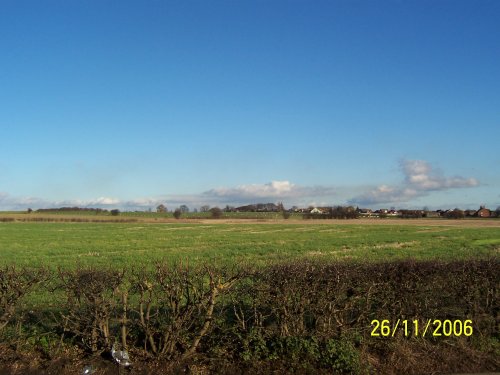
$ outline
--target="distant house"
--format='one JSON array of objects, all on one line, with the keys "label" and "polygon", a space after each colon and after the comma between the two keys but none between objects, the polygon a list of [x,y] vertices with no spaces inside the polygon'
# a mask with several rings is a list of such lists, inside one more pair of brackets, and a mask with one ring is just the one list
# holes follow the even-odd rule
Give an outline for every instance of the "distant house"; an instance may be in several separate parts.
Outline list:
[{"label": "distant house", "polygon": [[320,209],[318,208],[314,208],[309,212],[312,214],[321,214],[324,212]]},{"label": "distant house", "polygon": [[482,205],[478,211],[477,211],[475,216],[484,218],[492,216],[491,215],[491,211],[483,206]]},{"label": "distant house", "polygon": [[370,216],[374,213],[373,212],[371,209],[366,208],[362,208],[357,210],[358,214],[365,217]]}]

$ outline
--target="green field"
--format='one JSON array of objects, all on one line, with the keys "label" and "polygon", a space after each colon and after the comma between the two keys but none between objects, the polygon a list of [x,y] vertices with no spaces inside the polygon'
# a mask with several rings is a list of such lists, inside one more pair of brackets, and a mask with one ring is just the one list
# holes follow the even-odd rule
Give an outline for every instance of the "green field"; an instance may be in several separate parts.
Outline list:
[{"label": "green field", "polygon": [[13,264],[25,266],[73,267],[80,265],[123,267],[140,264],[150,265],[158,260],[177,261],[181,259],[196,263],[214,261],[227,264],[248,263],[260,265],[272,262],[307,257],[315,259],[377,261],[406,258],[425,259],[459,259],[471,257],[499,256],[500,227],[479,227],[435,225],[420,225],[417,220],[408,225],[368,225],[360,223],[296,223],[221,223],[216,221],[200,223],[113,223],[13,222],[0,223],[0,265]]},{"label": "green field", "polygon": [[[89,214],[77,222],[53,220],[56,215],[28,216],[41,221],[22,221],[26,215],[13,214],[12,220],[0,222],[0,273],[3,296],[0,317],[7,316],[0,331],[0,353],[11,353],[9,358],[31,358],[41,352],[38,364],[16,360],[15,367],[36,369],[40,364],[57,369],[57,360],[65,359],[75,364],[68,373],[81,372],[80,350],[92,351],[95,368],[105,369],[110,363],[97,354],[110,349],[105,332],[110,332],[110,342],[126,339],[134,361],[148,373],[173,361],[182,360],[197,333],[202,332],[194,361],[211,364],[215,374],[223,362],[239,368],[262,368],[303,369],[303,364],[327,374],[338,368],[347,373],[447,373],[494,371],[498,370],[498,331],[495,324],[498,318],[498,260],[500,253],[500,222],[496,220],[357,220],[199,219],[140,218],[133,222],[93,222]],[[402,336],[375,338],[370,336],[372,319],[397,321],[402,317],[412,320],[432,318],[474,323],[475,336],[424,340]],[[147,313],[147,324],[142,321],[142,306],[153,306],[152,314]],[[168,342],[168,352],[156,352],[151,342],[158,346]],[[120,322],[124,311],[128,311],[125,335]],[[22,291],[31,276],[40,283]],[[11,369],[11,361],[0,359],[0,366]],[[426,361],[408,362],[406,358],[420,358],[424,352]],[[404,259],[432,260],[428,262],[400,261]],[[154,266],[157,261],[166,261],[153,272]],[[223,284],[234,276],[234,284]],[[2,312],[15,311],[10,318]],[[192,267],[193,263],[213,267]]]}]

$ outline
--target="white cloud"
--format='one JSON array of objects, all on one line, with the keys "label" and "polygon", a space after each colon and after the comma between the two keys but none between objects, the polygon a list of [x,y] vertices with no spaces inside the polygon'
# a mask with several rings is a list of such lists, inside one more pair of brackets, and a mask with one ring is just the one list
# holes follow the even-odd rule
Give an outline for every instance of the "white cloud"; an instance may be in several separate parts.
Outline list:
[{"label": "white cloud", "polygon": [[296,185],[291,183],[288,181],[273,181],[266,184],[259,184],[241,185],[234,188],[216,188],[205,192],[205,195],[217,197],[228,197],[232,198],[236,197],[241,198],[269,198],[271,197],[276,198],[292,196],[297,193],[297,189]]},{"label": "white cloud", "polygon": [[118,199],[106,197],[101,197],[90,203],[88,204],[94,204],[111,205],[118,204],[120,201]]},{"label": "white cloud", "polygon": [[267,200],[271,201],[275,200],[294,199],[322,197],[330,197],[336,194],[335,190],[331,187],[317,186],[307,187],[297,185],[285,180],[286,181],[274,181],[264,184],[256,184],[242,185],[232,188],[218,188],[207,191],[202,195],[210,199],[223,200],[238,203],[260,200]]},{"label": "white cloud", "polygon": [[370,190],[365,193],[351,199],[349,202],[353,204],[364,204],[391,203],[406,202],[414,198],[427,195],[433,191],[440,191],[457,188],[475,187],[480,184],[475,178],[466,178],[459,176],[449,177],[445,177],[442,172],[433,169],[431,165],[427,162],[422,160],[403,160],[400,164],[400,168],[404,175],[404,182],[399,186],[394,186],[382,185]]},{"label": "white cloud", "polygon": [[450,178],[444,177],[442,173],[433,170],[430,164],[421,160],[406,160],[401,162],[401,168],[405,176],[405,181],[407,185],[413,187],[418,190],[423,191],[441,190],[454,188],[473,187],[478,185],[478,181],[473,178],[465,178],[458,176],[452,177]]}]

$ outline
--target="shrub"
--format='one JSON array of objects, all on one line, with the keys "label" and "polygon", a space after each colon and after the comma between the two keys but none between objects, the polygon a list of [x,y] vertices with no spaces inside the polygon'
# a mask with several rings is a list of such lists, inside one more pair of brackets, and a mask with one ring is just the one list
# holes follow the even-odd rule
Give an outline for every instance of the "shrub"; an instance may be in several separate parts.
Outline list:
[{"label": "shrub", "polygon": [[446,217],[452,219],[461,219],[465,217],[465,212],[457,208],[453,209],[455,210],[448,211],[446,214]]},{"label": "shrub", "polygon": [[212,218],[217,219],[221,218],[223,214],[222,210],[218,207],[214,207],[209,210]]},{"label": "shrub", "polygon": [[120,214],[120,210],[118,209],[114,209],[110,211],[111,215],[114,216],[118,216]]},{"label": "shrub", "polygon": [[354,346],[353,343],[345,338],[341,338],[340,340],[333,339],[327,340],[321,353],[321,364],[326,367],[333,369],[336,374],[356,374],[360,373],[361,369],[359,353]]},{"label": "shrub", "polygon": [[353,206],[343,207],[341,206],[331,207],[328,214],[329,218],[340,219],[355,219],[359,217],[359,213],[358,212]]},{"label": "shrub", "polygon": [[33,289],[35,285],[39,284],[47,280],[47,273],[45,269],[32,270],[24,268],[22,269],[18,269],[14,266],[7,266],[0,269],[0,332],[15,316],[17,310],[26,294],[27,294]]},{"label": "shrub", "polygon": [[113,312],[118,303],[117,288],[122,284],[124,273],[115,271],[88,269],[80,269],[75,271],[59,271],[60,288],[65,291],[66,301],[65,309],[60,314],[63,325],[63,331],[81,340],[85,349],[95,352],[100,349],[109,349],[117,335],[116,328],[114,333],[111,324]]},{"label": "shrub", "polygon": [[182,214],[182,212],[180,208],[176,208],[178,209],[175,209],[173,215],[175,219],[180,219],[180,218]]}]

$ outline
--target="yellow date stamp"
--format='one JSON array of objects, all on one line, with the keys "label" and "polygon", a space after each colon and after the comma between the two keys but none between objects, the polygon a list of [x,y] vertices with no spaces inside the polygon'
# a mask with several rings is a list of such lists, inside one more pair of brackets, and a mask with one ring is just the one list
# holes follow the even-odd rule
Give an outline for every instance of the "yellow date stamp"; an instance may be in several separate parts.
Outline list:
[{"label": "yellow date stamp", "polygon": [[387,319],[381,320],[374,319],[371,322],[372,329],[371,336],[376,337],[394,337],[397,332],[401,332],[406,337],[438,337],[443,336],[447,337],[454,336],[471,336],[473,332],[472,320],[454,320],[428,319],[423,321],[419,320],[398,319],[397,321],[391,321]]}]

